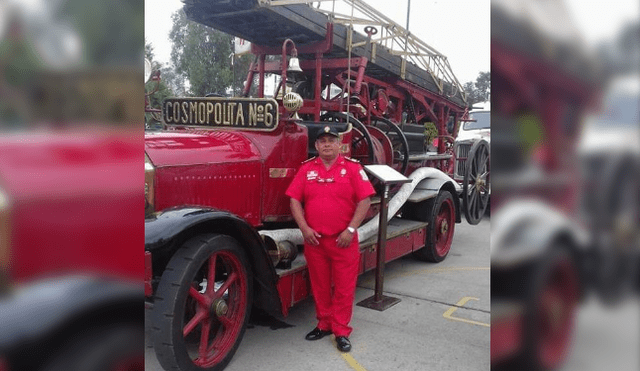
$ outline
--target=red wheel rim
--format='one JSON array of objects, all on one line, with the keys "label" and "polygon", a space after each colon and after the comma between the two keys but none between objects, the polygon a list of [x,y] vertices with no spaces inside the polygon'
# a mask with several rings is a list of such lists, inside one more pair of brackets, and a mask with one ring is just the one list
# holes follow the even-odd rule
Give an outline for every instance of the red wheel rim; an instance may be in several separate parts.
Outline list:
[{"label": "red wheel rim", "polygon": [[538,323],[537,329],[539,337],[538,358],[545,369],[555,369],[564,358],[569,347],[570,337],[572,333],[576,306],[578,301],[578,290],[576,274],[571,263],[567,260],[563,260],[554,267],[547,283],[541,292],[537,303]]},{"label": "red wheel rim", "polygon": [[450,249],[455,225],[455,218],[453,200],[450,198],[446,198],[442,204],[435,220],[435,247],[437,254],[441,257],[446,255]]},{"label": "red wheel rim", "polygon": [[202,270],[204,279],[200,283],[195,281],[189,290],[183,332],[185,342],[189,342],[187,337],[196,335],[196,328],[200,333],[199,338],[196,342],[197,350],[190,352],[194,364],[203,367],[211,367],[221,362],[233,347],[243,326],[246,314],[248,281],[241,262],[234,253],[226,251],[219,251],[210,256],[203,266]]}]

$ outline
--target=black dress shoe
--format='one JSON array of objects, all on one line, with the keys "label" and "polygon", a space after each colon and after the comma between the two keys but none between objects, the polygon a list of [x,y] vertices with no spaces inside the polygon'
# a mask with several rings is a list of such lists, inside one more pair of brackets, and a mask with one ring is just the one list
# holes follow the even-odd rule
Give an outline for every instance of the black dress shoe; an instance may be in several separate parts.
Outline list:
[{"label": "black dress shoe", "polygon": [[349,352],[351,349],[351,344],[348,338],[343,336],[338,336],[340,337],[336,337],[337,349],[341,351],[342,352]]},{"label": "black dress shoe", "polygon": [[310,341],[322,339],[324,337],[331,334],[333,332],[329,331],[321,330],[320,329],[316,327],[310,332],[306,335],[305,339]]}]

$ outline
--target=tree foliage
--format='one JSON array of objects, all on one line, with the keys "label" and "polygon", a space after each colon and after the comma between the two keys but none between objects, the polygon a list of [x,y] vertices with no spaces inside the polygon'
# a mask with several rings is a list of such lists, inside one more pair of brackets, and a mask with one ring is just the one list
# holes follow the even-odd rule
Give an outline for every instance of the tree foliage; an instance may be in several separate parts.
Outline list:
[{"label": "tree foliage", "polygon": [[198,96],[204,96],[210,93],[225,95],[232,86],[235,94],[239,94],[250,63],[249,56],[236,57],[235,64],[235,72],[232,64],[233,46],[233,36],[200,24],[187,20],[183,11],[179,10],[172,15],[173,26],[169,36],[172,43],[171,60],[173,64],[176,78],[188,81],[187,95]]},{"label": "tree foliage", "polygon": [[144,30],[144,2],[136,0],[89,1],[82,0],[67,0],[60,2],[53,15],[55,19],[68,20],[77,30],[82,42],[85,62],[90,65],[135,65],[140,66],[140,57],[144,44],[143,34]]},{"label": "tree foliage", "polygon": [[485,101],[490,100],[491,81],[490,76],[490,72],[480,72],[475,82],[468,82],[463,85],[464,90],[467,94],[468,100],[469,105],[472,106],[473,104]]},{"label": "tree foliage", "polygon": [[[161,79],[159,82],[150,80],[145,82],[145,94],[149,94],[148,98],[150,108],[156,109],[161,108],[162,101],[168,97],[175,95],[174,91],[168,86],[166,78],[164,75],[163,70],[168,71],[169,75],[171,73],[169,68],[162,67],[162,64],[154,60],[153,46],[149,43],[145,43],[145,58],[151,63],[152,71],[161,70]],[[153,115],[147,112],[145,115],[145,121],[148,126],[152,126],[155,122],[159,121],[157,115]]]}]

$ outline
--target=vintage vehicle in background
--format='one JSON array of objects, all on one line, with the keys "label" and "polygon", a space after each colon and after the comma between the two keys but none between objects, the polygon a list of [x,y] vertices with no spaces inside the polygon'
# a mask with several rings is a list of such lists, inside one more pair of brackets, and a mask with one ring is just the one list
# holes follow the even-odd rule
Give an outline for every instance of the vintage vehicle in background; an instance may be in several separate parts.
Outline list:
[{"label": "vintage vehicle in background", "polygon": [[[468,119],[463,119],[454,143],[455,163],[454,179],[463,185],[463,193],[470,195],[467,197],[463,197],[463,201],[468,200],[470,205],[463,205],[467,219],[480,220],[489,207],[491,190],[490,173],[491,168],[490,157],[491,120],[490,101],[475,104],[469,114]],[[466,159],[472,159],[469,163]]]},{"label": "vintage vehicle in background", "polygon": [[[298,251],[304,241],[291,216],[286,190],[302,162],[315,155],[314,141],[320,127],[335,126],[341,134],[342,153],[365,164],[385,164],[408,176],[413,182],[391,192],[385,261],[412,253],[422,260],[437,262],[445,259],[451,247],[455,224],[461,222],[461,187],[453,178],[453,136],[466,109],[466,97],[444,57],[360,0],[345,2],[372,23],[364,28],[366,36],[353,30],[353,22],[299,1],[279,1],[277,6],[268,1],[245,0],[237,1],[190,1],[183,7],[188,18],[250,41],[257,61],[250,67],[242,97],[169,98],[163,102],[162,113],[167,130],[145,134],[145,189],[147,210],[145,224],[145,290],[153,343],[158,360],[165,369],[194,370],[221,370],[229,363],[241,341],[252,305],[274,316],[286,316],[292,306],[311,295],[305,259]],[[361,246],[360,273],[376,266],[376,219],[372,219],[358,229]],[[430,122],[437,128],[438,146],[432,147],[425,143],[425,125]],[[265,74],[276,74],[281,77],[271,98],[265,92]],[[395,39],[395,47],[411,51],[398,56],[389,40]],[[257,79],[257,97],[248,96]],[[280,60],[267,61],[267,55],[280,56]],[[375,213],[381,206],[376,200],[372,209]]]},{"label": "vintage vehicle in background", "polygon": [[592,255],[596,288],[601,298],[609,303],[617,303],[639,285],[638,279],[640,258],[640,75],[636,73],[614,76],[609,83],[598,109],[586,119],[582,134],[578,145],[578,150],[583,162],[585,180],[584,191],[583,214],[596,229],[597,243]]},{"label": "vintage vehicle in background", "polygon": [[[617,260],[603,246],[599,210],[584,208],[585,201],[596,200],[601,207],[611,207],[609,198],[604,201],[600,189],[589,195],[588,180],[582,170],[583,159],[578,149],[585,115],[594,110],[601,93],[603,75],[579,44],[574,42],[578,37],[561,2],[536,3],[521,1],[492,1],[492,150],[493,154],[491,264],[491,369],[518,370],[558,370],[570,353],[578,304],[594,288],[613,285],[600,272],[612,273],[610,263]],[[610,172],[598,172],[599,183],[618,189],[611,194],[627,198],[629,188],[617,188],[624,183]],[[629,163],[625,173],[638,174]],[[634,266],[631,270],[638,270],[637,259]],[[544,19],[535,18],[543,13]]]},{"label": "vintage vehicle in background", "polygon": [[[59,98],[70,89],[80,91],[95,86],[102,92],[103,106],[95,109],[92,125],[71,123],[68,117],[56,116],[60,119],[47,127],[34,128],[29,132],[3,132],[0,136],[0,370],[99,370],[103,369],[144,370],[143,254],[136,253],[144,238],[141,224],[143,193],[141,130],[128,126],[134,118],[125,111],[118,121],[107,127],[94,124],[108,120],[109,112],[99,111],[129,94],[120,89],[110,89],[101,84],[86,84],[97,77],[100,82],[110,81],[112,87],[139,77],[137,71],[124,72],[120,69],[113,74],[103,71],[63,76],[63,72],[40,79],[38,99],[58,94],[58,111],[72,116],[76,113],[64,107],[74,103]],[[129,99],[139,104],[142,97]],[[65,81],[64,88],[54,82]],[[44,104],[39,109],[54,109]]]}]

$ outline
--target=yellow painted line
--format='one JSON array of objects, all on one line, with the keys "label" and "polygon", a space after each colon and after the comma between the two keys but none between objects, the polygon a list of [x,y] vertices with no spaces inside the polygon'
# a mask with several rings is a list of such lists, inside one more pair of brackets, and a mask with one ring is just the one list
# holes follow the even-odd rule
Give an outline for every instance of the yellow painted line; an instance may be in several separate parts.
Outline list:
[{"label": "yellow painted line", "polygon": [[490,324],[475,321],[457,317],[453,317],[452,315],[458,308],[462,306],[470,300],[479,300],[478,298],[472,297],[464,297],[456,303],[456,306],[451,306],[443,315],[444,318],[452,320],[481,326],[490,327]]},{"label": "yellow painted line", "polygon": [[350,354],[346,353],[341,353],[341,355],[353,370],[360,371],[366,371],[366,369],[357,362]]}]

